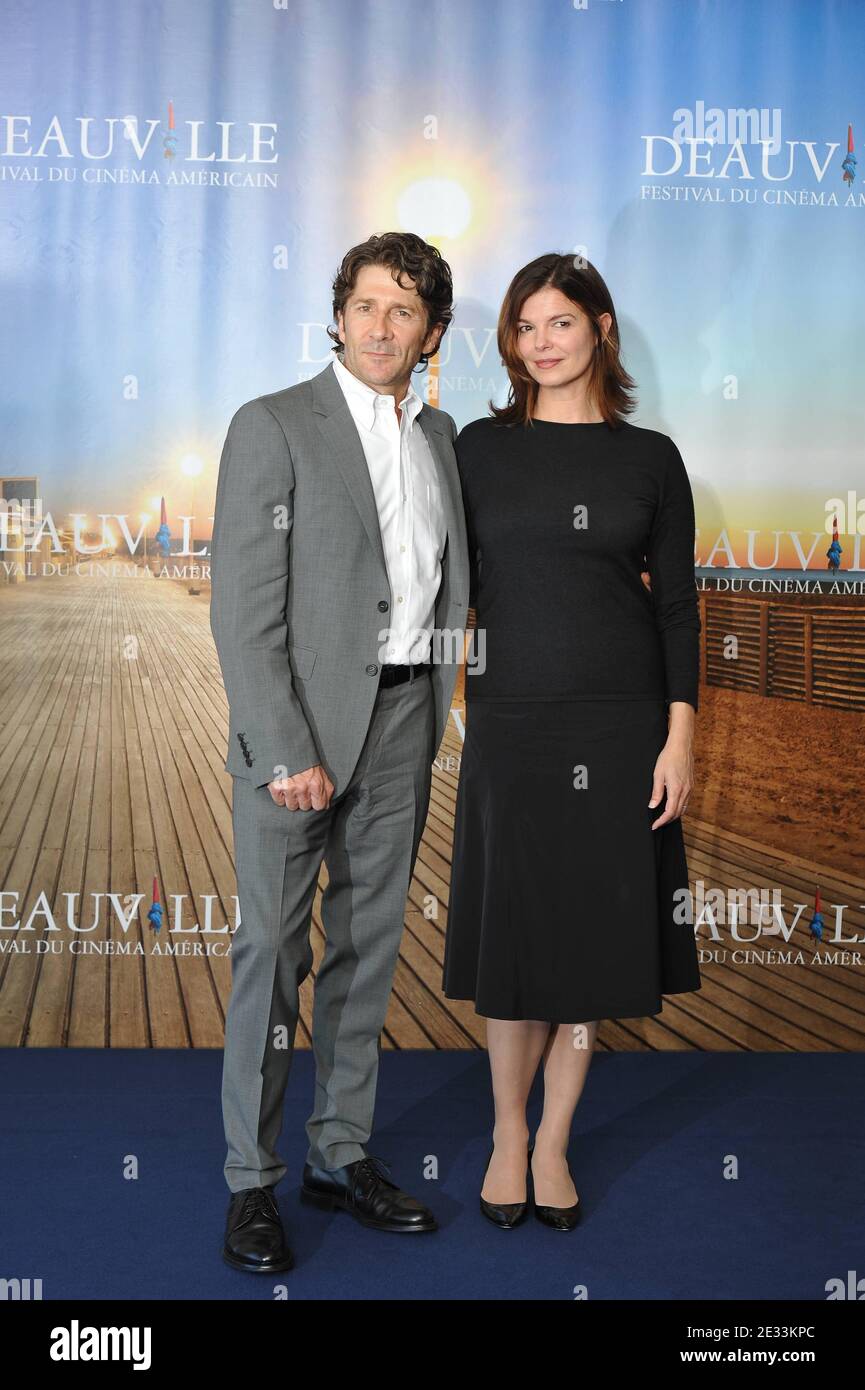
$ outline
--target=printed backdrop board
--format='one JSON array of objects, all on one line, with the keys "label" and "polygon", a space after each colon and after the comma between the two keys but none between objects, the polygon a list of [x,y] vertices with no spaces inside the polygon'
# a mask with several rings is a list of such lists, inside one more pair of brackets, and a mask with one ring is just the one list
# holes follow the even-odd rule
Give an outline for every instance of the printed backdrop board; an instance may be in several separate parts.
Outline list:
[{"label": "printed backdrop board", "polygon": [[[315,375],[329,361],[330,284],[343,252],[375,231],[412,229],[437,245],[453,266],[456,318],[419,388],[463,425],[506,394],[494,331],[503,291],[519,266],[550,249],[588,256],[608,281],[620,318],[626,367],[640,384],[637,423],[673,435],[689,470],[697,511],[696,563],[703,624],[697,776],[685,824],[704,988],[669,1000],[658,1018],[604,1023],[602,1047],[858,1050],[865,1044],[863,789],[865,510],[861,374],[865,353],[861,259],[865,206],[857,145],[865,136],[861,73],[865,7],[845,0],[641,0],[488,0],[216,0],[186,4],[35,0],[5,13],[0,134],[2,317],[0,803],[0,1045],[220,1046],[237,919],[226,752],[227,708],[209,628],[209,541],[219,455],[230,417],[244,401]],[[462,681],[439,758],[384,1043],[396,1047],[479,1047],[484,1027],[470,1005],[442,1000],[440,986],[454,808],[463,726]],[[603,903],[582,903],[575,888],[575,915],[604,930]],[[309,1041],[310,981],[305,984],[301,1045]],[[312,925],[317,961],[323,944],[318,900]]]}]

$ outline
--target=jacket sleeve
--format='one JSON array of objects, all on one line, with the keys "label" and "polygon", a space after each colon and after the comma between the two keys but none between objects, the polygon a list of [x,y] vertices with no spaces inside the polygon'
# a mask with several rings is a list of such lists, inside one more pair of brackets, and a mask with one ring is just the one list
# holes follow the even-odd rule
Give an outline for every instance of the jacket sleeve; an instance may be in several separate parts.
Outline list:
[{"label": "jacket sleeve", "polygon": [[465,509],[469,557],[469,593],[468,606],[476,610],[479,583],[480,565],[480,552],[474,530],[471,509],[468,505]]},{"label": "jacket sleeve", "polygon": [[293,519],[294,472],[289,446],[278,420],[260,398],[242,405],[230,422],[219,465],[211,550],[211,626],[232,717],[249,768],[248,777],[256,787],[320,764],[320,756],[293,684],[288,648],[290,638],[286,615]]},{"label": "jacket sleeve", "polygon": [[651,591],[664,659],[667,702],[686,701],[698,710],[700,616],[694,566],[695,514],[692,491],[681,455],[673,440],[668,439],[669,451],[647,552]]}]

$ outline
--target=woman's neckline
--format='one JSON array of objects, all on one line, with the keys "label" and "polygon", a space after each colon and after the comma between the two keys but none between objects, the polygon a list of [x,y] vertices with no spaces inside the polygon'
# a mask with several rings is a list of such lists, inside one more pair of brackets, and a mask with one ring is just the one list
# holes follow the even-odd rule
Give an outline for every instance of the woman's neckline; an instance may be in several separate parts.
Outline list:
[{"label": "woman's neckline", "polygon": [[608,423],[606,420],[595,422],[565,422],[551,421],[537,417],[531,417],[531,424],[553,425],[557,427],[580,428],[597,428]]}]

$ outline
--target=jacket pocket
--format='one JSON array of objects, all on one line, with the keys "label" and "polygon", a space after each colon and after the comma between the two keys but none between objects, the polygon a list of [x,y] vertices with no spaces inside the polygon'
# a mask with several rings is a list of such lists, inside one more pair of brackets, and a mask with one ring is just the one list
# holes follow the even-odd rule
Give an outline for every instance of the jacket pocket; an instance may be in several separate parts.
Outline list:
[{"label": "jacket pocket", "polygon": [[289,644],[289,650],[291,657],[291,663],[294,673],[301,679],[308,679],[312,674],[318,654],[316,650],[308,647]]}]

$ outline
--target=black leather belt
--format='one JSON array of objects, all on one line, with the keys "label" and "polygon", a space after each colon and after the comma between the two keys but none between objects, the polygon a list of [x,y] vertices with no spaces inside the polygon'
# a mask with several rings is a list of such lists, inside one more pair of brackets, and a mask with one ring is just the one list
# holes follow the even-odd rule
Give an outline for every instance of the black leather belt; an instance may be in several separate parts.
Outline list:
[{"label": "black leather belt", "polygon": [[380,676],[380,687],[391,687],[415,679],[422,674],[431,670],[433,664],[428,661],[423,663],[413,664],[382,664]]}]

